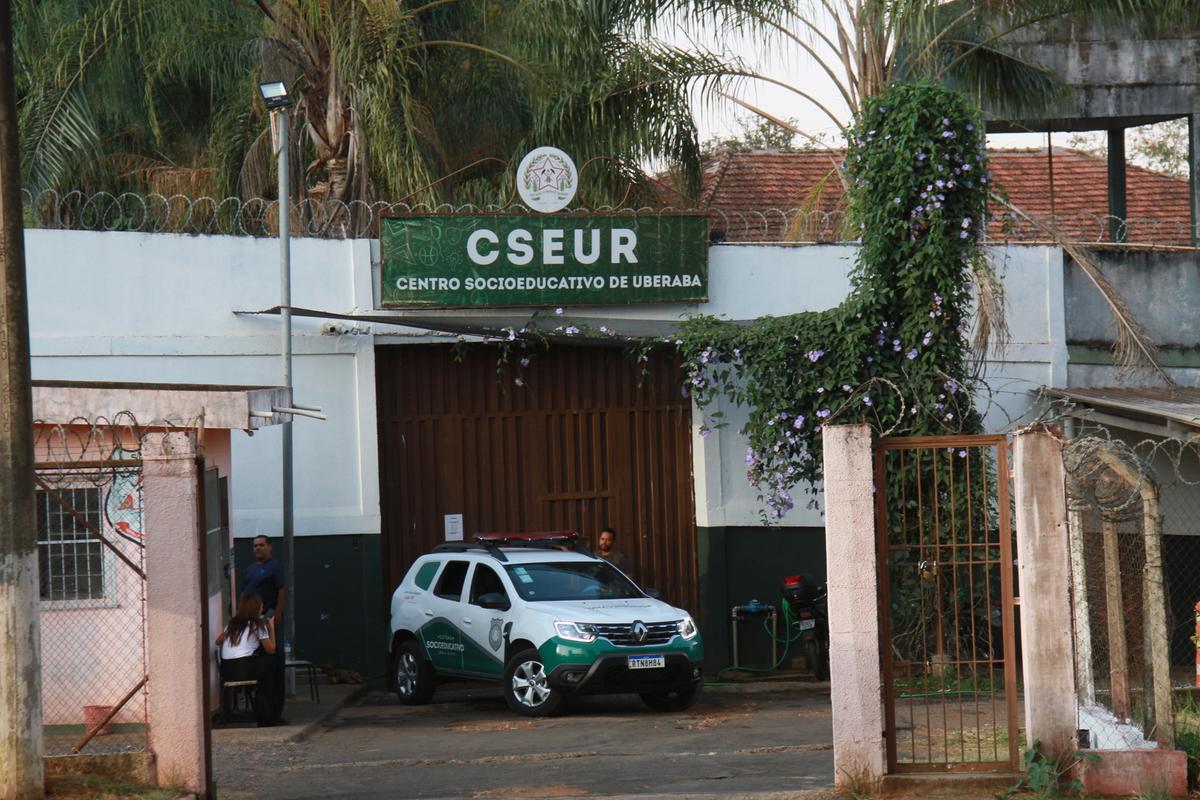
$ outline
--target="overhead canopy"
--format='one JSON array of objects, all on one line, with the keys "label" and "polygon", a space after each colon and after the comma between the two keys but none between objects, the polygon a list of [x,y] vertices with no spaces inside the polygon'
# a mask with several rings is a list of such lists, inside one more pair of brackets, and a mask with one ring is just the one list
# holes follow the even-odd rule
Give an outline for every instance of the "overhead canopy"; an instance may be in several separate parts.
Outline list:
[{"label": "overhead canopy", "polygon": [[1071,407],[1067,412],[1070,416],[1120,428],[1163,437],[1185,439],[1200,436],[1200,388],[1089,388],[1045,389],[1045,395],[1071,401]]},{"label": "overhead canopy", "polygon": [[182,422],[208,429],[253,430],[279,424],[290,419],[290,415],[277,411],[291,406],[291,390],[285,387],[79,381],[33,380],[32,385],[34,421],[47,424],[70,424],[102,417],[112,419],[119,414],[128,414],[139,423]]}]

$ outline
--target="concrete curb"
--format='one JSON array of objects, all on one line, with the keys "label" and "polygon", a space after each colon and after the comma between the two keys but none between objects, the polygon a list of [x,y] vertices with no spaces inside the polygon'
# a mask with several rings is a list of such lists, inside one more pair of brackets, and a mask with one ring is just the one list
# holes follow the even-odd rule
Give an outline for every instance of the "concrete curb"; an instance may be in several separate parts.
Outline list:
[{"label": "concrete curb", "polygon": [[343,708],[364,696],[369,688],[366,684],[362,684],[345,696],[340,703],[334,705],[327,711],[319,717],[305,724],[296,732],[291,734],[282,741],[285,743],[298,743],[306,739],[331,719]]}]

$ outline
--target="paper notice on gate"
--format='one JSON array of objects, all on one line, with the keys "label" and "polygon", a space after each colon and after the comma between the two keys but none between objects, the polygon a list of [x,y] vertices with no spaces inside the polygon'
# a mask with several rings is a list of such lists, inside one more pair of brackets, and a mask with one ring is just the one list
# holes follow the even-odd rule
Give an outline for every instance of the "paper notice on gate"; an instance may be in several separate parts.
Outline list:
[{"label": "paper notice on gate", "polygon": [[463,541],[463,514],[446,514],[444,518],[445,541],[450,542]]}]

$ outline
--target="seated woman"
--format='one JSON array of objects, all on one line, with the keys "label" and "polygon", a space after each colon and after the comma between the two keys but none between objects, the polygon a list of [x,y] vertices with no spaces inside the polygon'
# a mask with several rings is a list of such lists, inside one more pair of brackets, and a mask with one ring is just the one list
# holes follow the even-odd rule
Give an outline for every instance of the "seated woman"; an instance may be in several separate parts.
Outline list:
[{"label": "seated woman", "polygon": [[262,600],[258,594],[247,594],[241,596],[236,614],[229,621],[225,629],[215,640],[221,650],[221,681],[235,681],[254,680],[258,682],[253,696],[257,722],[260,727],[279,724],[270,713],[270,700],[273,695],[274,672],[272,655],[276,649],[273,620],[261,620],[262,610]]}]

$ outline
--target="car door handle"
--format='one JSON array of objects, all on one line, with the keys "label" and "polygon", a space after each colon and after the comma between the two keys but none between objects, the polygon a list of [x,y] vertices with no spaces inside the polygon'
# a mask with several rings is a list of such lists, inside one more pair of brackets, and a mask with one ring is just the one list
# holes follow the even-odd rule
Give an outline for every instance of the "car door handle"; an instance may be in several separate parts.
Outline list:
[{"label": "car door handle", "polygon": [[462,620],[464,625],[471,625],[472,623],[471,619],[468,617],[463,617]]},{"label": "car door handle", "polygon": [[429,609],[425,609],[424,613],[427,617],[431,617],[435,616],[433,611]]}]

